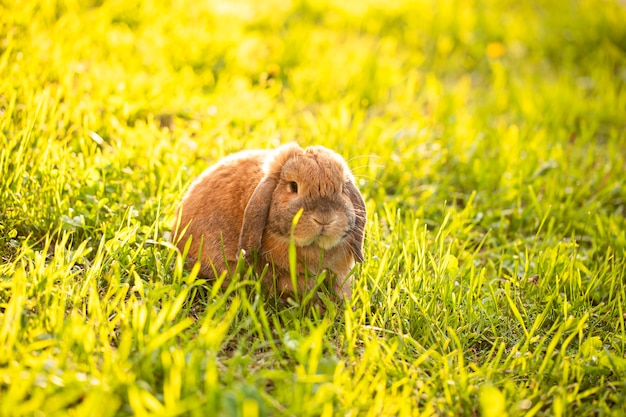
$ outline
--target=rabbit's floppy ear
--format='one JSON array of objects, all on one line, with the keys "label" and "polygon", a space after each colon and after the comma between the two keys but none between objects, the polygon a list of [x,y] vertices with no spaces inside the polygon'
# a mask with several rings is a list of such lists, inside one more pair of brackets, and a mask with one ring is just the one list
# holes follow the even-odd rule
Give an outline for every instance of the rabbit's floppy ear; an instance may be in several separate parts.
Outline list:
[{"label": "rabbit's floppy ear", "polygon": [[356,262],[363,262],[364,260],[363,249],[364,235],[364,231],[366,219],[366,212],[365,203],[360,193],[352,181],[349,181],[344,184],[344,188],[351,201],[355,211],[355,223],[353,228],[349,233],[349,247],[355,258]]},{"label": "rabbit's floppy ear", "polygon": [[286,161],[294,155],[302,152],[302,149],[295,143],[287,143],[275,149],[264,162],[263,169],[265,176],[256,187],[245,208],[243,223],[239,238],[238,247],[238,253],[242,249],[246,251],[247,256],[251,256],[249,252],[260,249],[264,229],[266,225],[271,204],[272,195],[278,183],[282,169]]},{"label": "rabbit's floppy ear", "polygon": [[277,184],[277,179],[266,175],[256,187],[245,209],[243,223],[240,233],[238,245],[238,251],[245,250],[247,256],[251,256],[251,252],[260,248],[263,233],[267,220],[271,203],[272,194]]}]

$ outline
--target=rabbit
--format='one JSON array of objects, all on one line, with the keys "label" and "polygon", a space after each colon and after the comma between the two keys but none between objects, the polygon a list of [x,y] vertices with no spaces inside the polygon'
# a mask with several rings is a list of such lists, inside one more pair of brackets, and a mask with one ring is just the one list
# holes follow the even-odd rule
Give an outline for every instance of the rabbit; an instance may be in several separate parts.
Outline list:
[{"label": "rabbit", "polygon": [[[313,290],[316,283],[315,276],[325,270],[330,272],[330,295],[335,299],[349,301],[351,297],[351,278],[349,274],[356,262],[363,262],[363,248],[366,211],[364,200],[344,159],[332,150],[321,146],[302,148],[295,143],[288,143],[271,150],[248,150],[229,155],[205,171],[192,182],[177,210],[177,220],[172,233],[174,241],[181,252],[191,238],[186,263],[188,267],[200,261],[200,276],[211,279],[233,271],[241,253],[249,265],[253,265],[259,275],[268,264],[269,269],[262,280],[262,288],[285,300],[298,292]],[[289,259],[290,238],[296,246],[297,269],[296,289],[292,284]],[[302,211],[294,229],[294,217]]]}]

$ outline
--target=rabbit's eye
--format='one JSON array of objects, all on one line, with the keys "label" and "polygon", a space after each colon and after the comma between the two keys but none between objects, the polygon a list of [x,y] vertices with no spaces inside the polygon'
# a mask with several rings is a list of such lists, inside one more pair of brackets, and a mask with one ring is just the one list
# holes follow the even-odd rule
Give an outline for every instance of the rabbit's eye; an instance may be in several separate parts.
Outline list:
[{"label": "rabbit's eye", "polygon": [[288,183],[290,191],[293,193],[297,193],[298,191],[298,184],[294,181],[292,181]]}]

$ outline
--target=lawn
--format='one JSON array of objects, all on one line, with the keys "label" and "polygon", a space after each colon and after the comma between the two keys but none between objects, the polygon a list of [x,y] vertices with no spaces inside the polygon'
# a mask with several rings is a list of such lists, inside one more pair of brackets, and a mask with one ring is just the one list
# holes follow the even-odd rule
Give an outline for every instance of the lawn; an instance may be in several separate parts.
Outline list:
[{"label": "lawn", "polygon": [[[626,3],[617,0],[471,1],[320,1],[0,0],[0,416],[427,416],[623,416],[626,409]],[[243,273],[226,289],[183,268],[182,256],[168,241],[177,203],[194,177],[225,155],[244,149],[270,148],[289,141],[328,146],[342,155],[352,168],[369,210],[363,262],[354,269],[353,300],[322,313],[300,305],[278,306],[263,294],[254,274]]]}]

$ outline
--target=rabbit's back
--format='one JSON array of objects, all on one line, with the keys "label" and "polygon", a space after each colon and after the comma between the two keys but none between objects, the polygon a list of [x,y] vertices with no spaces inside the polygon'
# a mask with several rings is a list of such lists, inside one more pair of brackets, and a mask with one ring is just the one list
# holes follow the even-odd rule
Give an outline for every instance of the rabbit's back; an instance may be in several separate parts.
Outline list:
[{"label": "rabbit's back", "polygon": [[[202,252],[201,259],[211,259],[219,275],[226,269],[226,261],[236,262],[238,238],[242,226],[245,207],[256,186],[263,176],[262,166],[267,151],[245,151],[227,157],[203,172],[190,186],[178,208],[173,236],[176,244],[182,252],[191,236],[188,259],[189,263],[195,262]],[[210,277],[214,275],[210,265],[203,264],[201,275]]]}]

